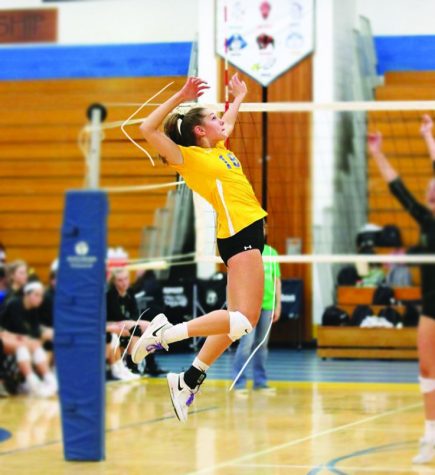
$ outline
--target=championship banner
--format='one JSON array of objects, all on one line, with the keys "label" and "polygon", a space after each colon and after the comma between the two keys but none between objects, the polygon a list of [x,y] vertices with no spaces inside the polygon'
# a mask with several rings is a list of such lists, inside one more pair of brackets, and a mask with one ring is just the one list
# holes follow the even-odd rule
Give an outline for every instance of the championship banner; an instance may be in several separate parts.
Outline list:
[{"label": "championship banner", "polygon": [[313,51],[314,45],[314,0],[268,0],[260,2],[252,2],[252,0],[216,0],[217,31],[216,40],[216,50],[219,55],[250,76],[263,86],[267,86],[273,81]]}]

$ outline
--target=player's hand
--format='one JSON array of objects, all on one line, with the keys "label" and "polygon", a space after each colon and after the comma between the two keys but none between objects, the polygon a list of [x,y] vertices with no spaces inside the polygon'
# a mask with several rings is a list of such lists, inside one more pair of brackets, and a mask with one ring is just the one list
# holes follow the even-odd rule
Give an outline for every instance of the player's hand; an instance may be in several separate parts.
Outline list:
[{"label": "player's hand", "polygon": [[273,323],[277,322],[280,318],[281,312],[281,308],[279,307],[280,308],[276,307],[273,315],[273,319],[272,321]]},{"label": "player's hand", "polygon": [[374,133],[369,133],[367,137],[367,144],[370,154],[374,156],[379,154],[382,153],[382,135],[379,131]]},{"label": "player's hand", "polygon": [[183,101],[191,101],[196,99],[204,94],[205,90],[209,89],[207,82],[197,77],[189,77],[184,85],[180,91]]},{"label": "player's hand", "polygon": [[246,96],[247,92],[247,87],[245,81],[241,81],[239,77],[238,78],[238,73],[235,73],[229,82],[229,91],[235,98],[237,97],[241,97],[242,99]]},{"label": "player's hand", "polygon": [[432,135],[433,123],[432,119],[428,114],[424,114],[422,118],[422,122],[420,128],[420,132],[423,137],[424,137],[428,135]]}]

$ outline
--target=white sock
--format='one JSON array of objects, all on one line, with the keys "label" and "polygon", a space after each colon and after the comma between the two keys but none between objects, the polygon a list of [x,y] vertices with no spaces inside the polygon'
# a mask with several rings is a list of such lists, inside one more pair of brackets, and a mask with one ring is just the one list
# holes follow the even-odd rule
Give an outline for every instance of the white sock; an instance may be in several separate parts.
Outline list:
[{"label": "white sock", "polygon": [[435,442],[435,420],[426,420],[425,423],[425,431],[424,438],[425,440],[429,440]]},{"label": "white sock", "polygon": [[196,357],[193,362],[192,365],[192,366],[205,373],[206,373],[209,368],[209,365],[206,364],[200,360]]},{"label": "white sock", "polygon": [[188,333],[187,323],[185,322],[173,326],[169,328],[163,332],[163,340],[168,344],[184,340],[189,338]]}]

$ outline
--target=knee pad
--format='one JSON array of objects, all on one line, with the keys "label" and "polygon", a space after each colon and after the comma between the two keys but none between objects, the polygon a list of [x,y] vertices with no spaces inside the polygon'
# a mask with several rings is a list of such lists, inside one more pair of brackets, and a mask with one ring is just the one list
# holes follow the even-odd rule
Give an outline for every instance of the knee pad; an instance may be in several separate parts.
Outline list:
[{"label": "knee pad", "polygon": [[242,336],[251,332],[253,328],[249,320],[241,312],[237,311],[229,311],[230,331],[228,335],[231,340],[235,341],[241,338]]},{"label": "knee pad", "polygon": [[435,379],[425,378],[421,376],[419,376],[420,387],[421,393],[425,394],[428,393],[435,391]]},{"label": "knee pad", "polygon": [[16,359],[18,363],[23,362],[30,362],[31,360],[31,356],[30,352],[27,347],[21,346],[17,348],[15,355],[16,355]]}]

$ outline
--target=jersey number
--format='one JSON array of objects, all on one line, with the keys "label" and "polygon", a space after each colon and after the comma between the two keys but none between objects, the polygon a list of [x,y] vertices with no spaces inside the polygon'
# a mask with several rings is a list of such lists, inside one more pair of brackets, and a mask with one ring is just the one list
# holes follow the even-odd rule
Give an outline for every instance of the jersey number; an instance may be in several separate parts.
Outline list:
[{"label": "jersey number", "polygon": [[237,168],[240,167],[240,163],[236,157],[232,154],[231,153],[227,153],[226,155],[226,159],[223,155],[219,155],[219,159],[223,161],[226,165],[228,169],[231,169],[233,167]]}]

